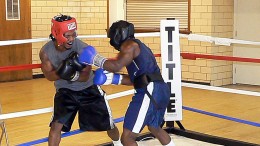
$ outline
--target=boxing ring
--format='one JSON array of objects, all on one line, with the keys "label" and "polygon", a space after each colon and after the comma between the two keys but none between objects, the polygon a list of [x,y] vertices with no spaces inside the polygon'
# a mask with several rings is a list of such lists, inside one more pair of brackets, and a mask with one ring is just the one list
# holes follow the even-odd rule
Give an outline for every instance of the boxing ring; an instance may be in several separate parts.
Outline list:
[{"label": "boxing ring", "polygon": [[[197,132],[188,129],[185,124],[181,125],[182,117],[182,113],[180,112],[175,119],[170,118],[166,123],[163,128],[170,134],[172,134],[202,141],[214,144],[223,145],[257,145],[255,144],[238,140],[234,140],[230,139]],[[207,42],[214,43],[217,45],[228,45],[235,44],[256,45],[260,45],[260,42],[247,41],[224,38],[220,38],[208,36],[192,34],[188,35],[180,33],[178,37],[183,38],[190,40]],[[232,122],[239,123],[257,128],[260,128],[260,122],[256,122],[248,120],[241,119],[234,116],[229,116],[192,107],[184,105],[183,106],[181,101],[180,106],[178,110],[182,111],[182,110],[196,113],[197,114],[201,114],[230,121]],[[6,127],[4,122],[11,119],[37,115],[44,114],[52,112],[52,106],[47,108],[43,108],[31,110],[1,114],[0,117],[0,124],[5,126],[2,126],[3,135],[5,135],[6,143],[8,146],[8,123]],[[179,52],[180,53],[175,53],[184,59],[195,60],[199,58],[204,59],[209,59],[230,61],[243,62],[260,63],[260,59],[254,58],[245,58],[239,57],[225,56],[202,54]],[[260,93],[251,91],[232,89],[195,84],[183,82],[177,87],[184,88],[190,88],[204,90],[229,93],[232,94],[236,94],[248,96],[259,97]],[[10,66],[0,67],[0,72],[4,72],[20,70],[33,69],[40,68],[41,64],[29,64],[25,65],[15,66]],[[18,44],[26,43],[43,42],[50,40],[46,38],[41,38],[39,39],[18,40],[6,41],[0,41],[0,46]],[[107,99],[111,101],[118,98],[123,98],[126,96],[132,95],[135,91],[133,89],[113,94],[107,95]],[[47,137],[39,139],[33,140],[28,142],[16,143],[16,145],[23,146],[34,145],[41,144],[47,142]],[[161,36],[161,33],[140,33],[135,35],[137,37],[156,37]],[[143,133],[138,137],[137,141],[142,141],[148,139],[155,139],[150,133]],[[62,134],[62,138],[68,137],[82,133],[82,131],[78,130],[74,130]],[[106,35],[92,35],[90,36],[79,36],[78,38],[84,39],[93,38],[106,38]],[[124,117],[114,118],[115,123],[123,122]],[[156,57],[161,57],[166,54],[155,54]],[[104,143],[100,145],[110,145],[113,143]],[[177,127],[175,126],[175,122],[179,126]],[[11,140],[9,145],[13,144]],[[49,125],[41,125],[46,127]],[[2,109],[4,112],[4,105]],[[182,70],[178,70],[179,72]]]}]

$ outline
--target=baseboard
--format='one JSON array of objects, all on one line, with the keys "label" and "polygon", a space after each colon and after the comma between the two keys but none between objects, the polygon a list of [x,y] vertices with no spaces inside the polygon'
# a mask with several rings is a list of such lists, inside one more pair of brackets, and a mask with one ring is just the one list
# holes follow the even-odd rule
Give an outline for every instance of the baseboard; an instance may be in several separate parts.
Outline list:
[{"label": "baseboard", "polygon": [[37,75],[33,75],[33,79],[44,78],[45,78],[44,74],[35,74]]},{"label": "baseboard", "polygon": [[190,81],[182,80],[183,83],[190,83],[195,84],[206,85],[210,85],[210,83],[202,82]]}]

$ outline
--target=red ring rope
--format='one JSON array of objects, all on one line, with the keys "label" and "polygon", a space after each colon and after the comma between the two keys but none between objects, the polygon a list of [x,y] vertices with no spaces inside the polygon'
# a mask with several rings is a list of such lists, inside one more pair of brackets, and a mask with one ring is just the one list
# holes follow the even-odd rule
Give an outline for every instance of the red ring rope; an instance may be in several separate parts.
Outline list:
[{"label": "red ring rope", "polygon": [[[219,60],[234,61],[243,62],[260,63],[260,59],[254,58],[250,58],[236,57],[226,56],[210,55],[204,54],[186,53],[181,53],[181,57],[182,55],[183,59],[187,59],[196,60],[198,58],[210,59]],[[14,71],[18,70],[22,70],[33,69],[40,68],[41,66],[41,64],[30,64],[26,65],[10,66],[0,67],[0,72]],[[161,54],[154,54],[155,57],[161,57]]]},{"label": "red ring rope", "polygon": [[202,54],[186,53],[181,53],[181,55],[183,58],[184,59],[189,59],[196,60],[198,58],[210,59],[219,60],[233,61],[244,62],[259,63],[260,63],[260,59],[254,58],[248,58],[238,57],[224,56],[212,55]]},{"label": "red ring rope", "polygon": [[28,64],[30,65],[25,65],[11,66],[0,67],[0,72],[13,71],[19,70],[34,69],[42,67],[41,66],[41,64]]}]

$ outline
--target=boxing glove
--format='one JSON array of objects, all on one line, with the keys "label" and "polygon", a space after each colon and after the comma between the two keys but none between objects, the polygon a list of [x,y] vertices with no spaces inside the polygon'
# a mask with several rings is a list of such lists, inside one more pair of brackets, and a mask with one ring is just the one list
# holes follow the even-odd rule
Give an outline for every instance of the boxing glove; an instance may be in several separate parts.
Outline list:
[{"label": "boxing glove", "polygon": [[82,71],[86,66],[87,65],[79,63],[78,57],[79,57],[78,53],[74,51],[73,51],[68,55],[67,59],[71,59],[72,65],[74,68],[75,69],[78,71]]},{"label": "boxing glove", "polygon": [[103,65],[104,63],[107,59],[100,55],[93,46],[88,46],[86,47],[85,47],[82,51],[79,56],[79,63],[87,64],[91,65],[95,65],[95,66],[103,68]]},{"label": "boxing glove", "polygon": [[78,71],[74,68],[72,64],[73,64],[71,59],[66,59],[62,61],[62,62],[59,66],[56,71],[56,74],[61,78],[65,80],[72,81],[77,81],[79,78],[79,71]]},{"label": "boxing glove", "polygon": [[105,70],[101,68],[100,68],[96,70],[95,73],[95,74],[93,82],[94,80],[94,84],[99,85],[106,85],[113,84],[117,85],[121,84],[122,76],[122,75],[116,73],[112,73]]}]

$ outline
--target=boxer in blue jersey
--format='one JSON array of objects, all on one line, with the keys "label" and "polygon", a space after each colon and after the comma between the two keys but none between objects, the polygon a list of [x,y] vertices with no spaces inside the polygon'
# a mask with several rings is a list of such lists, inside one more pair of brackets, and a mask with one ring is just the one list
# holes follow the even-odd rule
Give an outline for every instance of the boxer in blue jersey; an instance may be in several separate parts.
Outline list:
[{"label": "boxer in blue jersey", "polygon": [[[164,118],[164,114],[170,99],[170,90],[168,86],[164,81],[161,75],[160,69],[152,52],[144,43],[134,37],[134,24],[122,20],[112,24],[107,35],[110,39],[110,44],[119,52],[116,60],[109,60],[98,54],[94,47],[90,46],[84,48],[79,57],[79,62],[82,63],[94,65],[100,67],[95,74],[94,83],[99,85],[110,84],[116,84],[133,85],[136,91],[130,103],[125,116],[122,135],[121,138],[123,145],[130,146],[138,146],[135,140],[144,127],[147,126],[151,133],[160,141],[162,145],[170,146],[174,146],[174,144],[167,132],[163,130],[160,126],[162,123]],[[123,67],[127,67],[128,75],[123,76],[115,73],[121,70]]]}]

